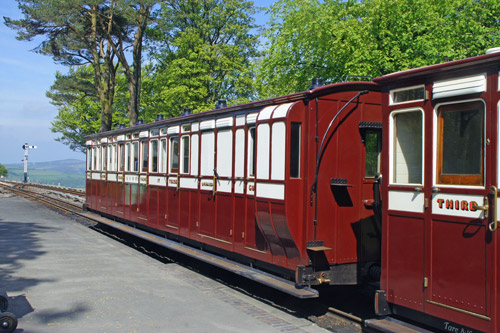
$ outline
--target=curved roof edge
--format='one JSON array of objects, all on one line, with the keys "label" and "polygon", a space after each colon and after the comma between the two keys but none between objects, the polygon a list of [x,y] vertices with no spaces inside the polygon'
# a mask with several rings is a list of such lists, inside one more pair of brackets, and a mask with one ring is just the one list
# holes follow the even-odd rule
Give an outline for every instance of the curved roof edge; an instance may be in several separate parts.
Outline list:
[{"label": "curved roof edge", "polygon": [[482,64],[487,64],[487,63],[500,61],[500,52],[495,53],[486,54],[453,61],[432,65],[422,67],[393,73],[381,76],[373,79],[375,83],[383,84],[389,81],[393,81],[412,78],[424,75],[433,74],[451,70],[464,68],[475,65]]},{"label": "curved roof edge", "polygon": [[311,99],[332,93],[338,92],[364,90],[381,91],[377,83],[366,81],[342,82],[325,85],[314,89],[278,97],[241,104],[226,107],[188,115],[165,119],[160,121],[138,125],[121,129],[116,129],[89,135],[84,138],[87,140],[106,136],[139,131],[153,127],[162,127],[168,124],[179,122],[188,122],[195,119],[204,118],[211,118],[221,116],[227,114],[241,111],[242,113],[248,110],[258,110],[268,106],[283,104],[307,99]]}]

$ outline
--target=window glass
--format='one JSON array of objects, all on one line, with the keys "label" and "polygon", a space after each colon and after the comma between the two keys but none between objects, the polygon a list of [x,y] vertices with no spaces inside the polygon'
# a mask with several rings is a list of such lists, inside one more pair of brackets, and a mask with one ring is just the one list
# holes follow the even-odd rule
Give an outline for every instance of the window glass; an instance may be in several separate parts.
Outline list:
[{"label": "window glass", "polygon": [[167,169],[166,167],[167,163],[167,141],[166,139],[162,139],[161,141],[161,145],[160,164],[160,172],[162,173],[166,173]]},{"label": "window glass", "polygon": [[133,142],[132,153],[134,154],[130,157],[132,157],[132,166],[133,170],[131,171],[137,172],[138,170],[139,164],[138,166],[139,160],[139,143],[137,142]]},{"label": "window glass", "polygon": [[141,144],[142,159],[142,163],[141,172],[147,172],[148,170],[149,152],[149,146],[147,141],[142,141]]},{"label": "window glass", "polygon": [[125,149],[124,144],[120,144],[119,147],[119,171],[124,171],[125,161]]},{"label": "window glass", "polygon": [[101,170],[101,160],[102,156],[101,155],[101,147],[99,147],[97,148],[96,161],[96,170]]},{"label": "window glass", "polygon": [[380,172],[380,163],[381,141],[381,132],[373,130],[367,130],[364,134],[365,137],[364,140],[366,154],[365,157],[365,177],[375,177],[376,174]]},{"label": "window glass", "polygon": [[126,159],[125,171],[130,171],[130,167],[131,151],[131,145],[132,144],[128,143],[126,145],[126,150],[125,161]]},{"label": "window glass", "polygon": [[170,172],[176,173],[179,169],[179,138],[177,137],[173,137],[170,139],[171,143],[171,159]]},{"label": "window glass", "polygon": [[424,100],[425,96],[425,87],[423,86],[418,86],[420,87],[415,87],[400,89],[392,91],[391,92],[392,103],[400,103],[412,101]]},{"label": "window glass", "polygon": [[255,136],[256,131],[255,127],[251,127],[253,128],[249,128],[248,133],[248,176],[252,177],[255,176],[255,157],[256,153]]},{"label": "window glass", "polygon": [[86,168],[87,170],[91,170],[92,163],[91,156],[92,156],[91,152],[92,152],[91,148],[88,148],[87,146],[87,157],[86,155],[87,160],[87,164]]},{"label": "window glass", "polygon": [[108,147],[104,146],[102,148],[102,171],[106,171],[107,165],[107,148]]},{"label": "window glass", "polygon": [[157,173],[158,171],[158,140],[152,140],[151,143],[151,172]]},{"label": "window glass", "polygon": [[200,174],[203,176],[214,176],[214,161],[215,139],[215,134],[212,130],[208,132],[203,132],[201,136],[201,167]]},{"label": "window glass", "polygon": [[97,169],[97,148],[94,147],[92,153],[92,169],[95,170]]},{"label": "window glass", "polygon": [[468,102],[441,106],[438,110],[439,123],[438,146],[438,183],[442,184],[483,185],[483,158],[484,150],[483,146],[484,138],[484,104],[481,102]]},{"label": "window glass", "polygon": [[188,136],[184,136],[181,138],[182,152],[182,168],[181,173],[185,174],[189,173],[189,168],[190,148],[190,137]]},{"label": "window glass", "polygon": [[108,169],[109,171],[113,171],[113,158],[112,160],[113,154],[113,149],[112,145],[108,145],[110,146],[107,146],[107,161]]},{"label": "window glass", "polygon": [[394,135],[393,152],[393,182],[403,184],[407,183],[412,184],[422,184],[422,163],[423,159],[422,144],[422,111],[417,111],[401,112],[393,115],[393,131]]},{"label": "window glass", "polygon": [[300,152],[301,144],[301,123],[292,122],[291,127],[290,151],[290,178],[300,178],[300,164],[301,150]]},{"label": "window glass", "polygon": [[231,130],[220,130],[217,134],[217,171],[220,177],[231,177],[232,175],[233,143],[233,134]]}]

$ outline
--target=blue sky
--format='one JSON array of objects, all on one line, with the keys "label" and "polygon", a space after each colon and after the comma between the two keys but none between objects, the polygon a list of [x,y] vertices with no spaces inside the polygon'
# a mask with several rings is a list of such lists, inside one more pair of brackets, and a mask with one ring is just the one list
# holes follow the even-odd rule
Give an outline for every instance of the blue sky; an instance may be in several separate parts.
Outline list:
[{"label": "blue sky", "polygon": [[[38,54],[30,51],[39,44],[35,41],[29,42],[15,40],[16,32],[3,24],[3,17],[20,18],[22,17],[15,0],[0,0],[0,146],[0,164],[20,163],[24,157],[23,144],[36,145],[38,149],[30,151],[29,158],[30,162],[42,162],[74,158],[75,159],[85,160],[84,154],[70,150],[69,147],[55,140],[59,135],[50,131],[51,122],[57,114],[57,109],[50,102],[45,93],[53,83],[56,71],[67,72],[67,67],[54,64],[51,57]],[[267,7],[274,1],[270,0],[256,0],[254,5]],[[267,16],[262,13],[256,17],[256,23],[265,24]]]}]

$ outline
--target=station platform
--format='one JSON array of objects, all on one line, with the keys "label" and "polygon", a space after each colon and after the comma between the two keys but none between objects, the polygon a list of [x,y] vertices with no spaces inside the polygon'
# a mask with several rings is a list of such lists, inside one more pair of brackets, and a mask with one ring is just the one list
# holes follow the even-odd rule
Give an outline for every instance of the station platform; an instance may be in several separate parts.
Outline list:
[{"label": "station platform", "polygon": [[17,332],[328,332],[305,319],[296,317],[241,293],[213,280],[174,263],[162,263],[82,225],[37,203],[18,197],[0,197],[0,292],[8,294],[9,311],[17,315],[19,322]]}]

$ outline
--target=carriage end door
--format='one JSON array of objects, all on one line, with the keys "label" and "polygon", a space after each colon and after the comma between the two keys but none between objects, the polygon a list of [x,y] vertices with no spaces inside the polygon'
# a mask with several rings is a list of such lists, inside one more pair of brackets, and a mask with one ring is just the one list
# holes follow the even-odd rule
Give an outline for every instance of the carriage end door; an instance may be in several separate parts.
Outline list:
[{"label": "carriage end door", "polygon": [[489,228],[494,212],[496,189],[492,180],[496,161],[493,157],[490,145],[495,129],[491,118],[492,114],[487,113],[484,101],[477,99],[435,104],[433,112],[433,128],[432,143],[425,147],[432,150],[432,158],[424,164],[428,175],[427,183],[431,187],[429,212],[426,219],[426,270],[423,284],[426,302],[425,307],[427,313],[443,318],[454,318],[459,322],[473,320],[488,324],[493,315],[491,307],[494,266],[492,233]]}]

